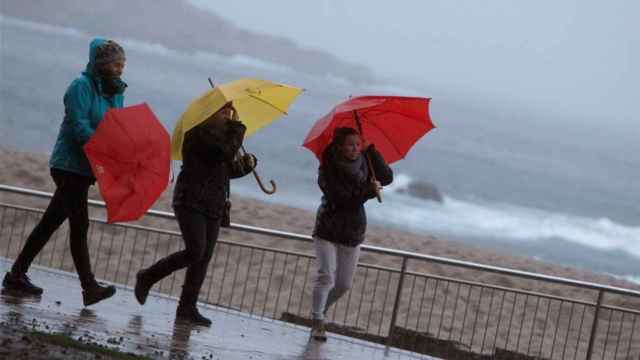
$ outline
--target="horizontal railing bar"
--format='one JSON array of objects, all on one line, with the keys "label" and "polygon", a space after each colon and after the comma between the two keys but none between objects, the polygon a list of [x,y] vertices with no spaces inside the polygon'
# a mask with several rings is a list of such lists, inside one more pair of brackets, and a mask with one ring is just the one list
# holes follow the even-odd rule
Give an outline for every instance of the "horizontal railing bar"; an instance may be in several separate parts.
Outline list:
[{"label": "horizontal railing bar", "polygon": [[604,309],[617,311],[624,312],[630,314],[636,315],[640,315],[640,310],[631,309],[612,305],[601,305],[601,308]]},{"label": "horizontal railing bar", "polygon": [[[165,235],[182,236],[180,232],[169,230],[155,228],[146,226],[131,224],[124,224],[120,223],[112,224],[108,224],[105,220],[92,217],[89,220],[93,222],[97,222],[105,225],[109,225],[119,227],[152,232]],[[222,240],[218,240],[216,244],[222,244],[254,249],[304,257],[309,258],[314,258],[313,255],[293,251],[269,248],[261,246],[241,243],[234,241]],[[40,209],[16,205],[7,204],[0,202],[0,207],[5,207],[20,210],[42,213],[45,211]]]},{"label": "horizontal railing bar", "polygon": [[[422,254],[418,254],[406,251],[390,249],[371,245],[362,245],[361,249],[367,251],[387,255],[420,260],[447,265],[513,276],[590,289],[599,290],[625,295],[640,297],[640,291],[572,279],[565,278],[494,266],[430,255]],[[233,223],[231,223],[231,229],[274,237],[311,242],[312,236]],[[52,198],[51,193],[4,185],[0,185],[0,191],[46,198]],[[170,212],[154,210],[149,210],[147,214],[163,218],[174,219],[174,214]],[[90,205],[105,207],[105,203],[100,201],[93,200],[89,200]]]},{"label": "horizontal railing bar", "polygon": [[452,278],[450,277],[407,271],[406,274],[427,279],[432,279],[450,282],[458,284],[467,285],[475,287],[481,287],[489,289],[499,290],[511,293],[515,293],[525,295],[529,295],[546,298],[552,300],[556,300],[590,306],[595,306],[596,302],[592,302],[546,294],[538,292],[520,289],[506,287],[471,281]]}]

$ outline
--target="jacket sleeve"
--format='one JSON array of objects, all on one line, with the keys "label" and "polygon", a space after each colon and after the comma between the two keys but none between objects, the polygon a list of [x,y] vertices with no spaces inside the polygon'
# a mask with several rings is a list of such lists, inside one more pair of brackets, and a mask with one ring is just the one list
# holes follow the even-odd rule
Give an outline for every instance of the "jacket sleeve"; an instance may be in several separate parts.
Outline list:
[{"label": "jacket sleeve", "polygon": [[376,178],[381,184],[382,186],[386,186],[392,183],[393,179],[393,172],[392,170],[385,161],[381,154],[377,151],[373,145],[371,145],[367,148],[366,153],[370,158],[375,172]]},{"label": "jacket sleeve", "polygon": [[75,80],[69,87],[64,97],[65,110],[72,129],[74,139],[82,145],[89,141],[95,130],[91,127],[91,123],[89,117],[94,95],[90,84],[85,81],[81,81]]},{"label": "jacket sleeve", "polygon": [[219,144],[225,160],[230,163],[234,161],[242,145],[244,137],[246,130],[246,126],[239,122],[235,121],[230,121],[225,124],[223,131],[223,138],[219,142]]},{"label": "jacket sleeve", "polygon": [[210,128],[202,126],[198,126],[187,132],[186,137],[190,137],[190,139],[185,138],[185,144],[189,141],[189,147],[199,158],[216,161],[223,161],[227,163],[232,163],[241,146],[246,127],[239,123],[226,125],[222,128]]},{"label": "jacket sleeve", "polygon": [[248,166],[239,156],[230,163],[229,162],[230,172],[230,178],[234,179],[242,177],[248,174],[254,170],[257,165],[257,159],[254,155],[249,155],[253,157],[254,163],[254,167]]},{"label": "jacket sleeve", "polygon": [[200,127],[196,127],[186,133],[183,147],[185,153],[193,154],[201,159],[210,159],[216,161],[221,161],[223,157],[221,150],[217,142],[212,140],[209,133],[204,129]]},{"label": "jacket sleeve", "polygon": [[318,184],[325,197],[332,203],[341,208],[354,208],[358,207],[364,203],[369,199],[375,197],[375,193],[372,187],[367,183],[362,184],[361,186],[350,189],[343,184],[333,173],[328,167],[321,166],[319,170],[318,180]]}]

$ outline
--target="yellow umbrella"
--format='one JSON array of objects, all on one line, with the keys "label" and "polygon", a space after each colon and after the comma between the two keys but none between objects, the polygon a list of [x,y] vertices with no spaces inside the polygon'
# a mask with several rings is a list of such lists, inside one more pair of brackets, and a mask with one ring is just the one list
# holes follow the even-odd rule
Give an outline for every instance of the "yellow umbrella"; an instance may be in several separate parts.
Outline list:
[{"label": "yellow umbrella", "polygon": [[247,127],[245,136],[249,136],[283,115],[287,114],[288,107],[304,89],[291,86],[253,78],[244,78],[228,83],[219,85],[205,93],[191,103],[176,124],[172,136],[172,160],[182,160],[182,146],[185,133],[204,121],[220,109],[227,103],[231,102],[238,113],[240,121]]}]

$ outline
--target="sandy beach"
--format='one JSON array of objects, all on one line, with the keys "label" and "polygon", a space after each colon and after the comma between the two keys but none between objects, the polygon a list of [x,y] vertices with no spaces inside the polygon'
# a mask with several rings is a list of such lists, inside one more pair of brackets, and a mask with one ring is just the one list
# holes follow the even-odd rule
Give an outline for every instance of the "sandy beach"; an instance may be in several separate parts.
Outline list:
[{"label": "sandy beach", "polygon": [[[287,306],[303,313],[309,308],[310,284],[302,287],[298,268],[311,265],[311,273],[307,270],[306,279],[310,279],[313,267],[311,259],[294,262],[283,258],[273,258],[270,271],[283,274],[275,278],[277,283],[267,285],[260,281],[261,272],[255,273],[258,265],[264,274],[270,263],[263,269],[253,251],[234,250],[219,244],[215,252],[221,256],[210,271],[201,294],[201,300],[246,310],[253,310],[240,301],[232,286],[210,291],[221,282],[229,284],[231,277],[224,274],[233,271],[233,285],[238,278],[243,287],[257,293],[253,297],[269,299],[261,314],[278,311],[279,294],[272,290],[276,284],[296,284],[285,294],[289,299]],[[405,232],[369,224],[366,244],[456,259],[639,290],[640,286],[608,276],[520,257],[510,256],[428,235]],[[152,236],[144,241],[128,242],[119,239],[113,227],[100,225],[105,233],[113,231],[109,250],[90,247],[96,275],[102,279],[133,285],[135,272],[142,266],[147,266],[161,254],[177,250],[181,244],[175,237]],[[555,296],[593,302],[598,294],[593,291],[424,262],[409,261],[408,271],[495,285],[500,287],[530,290]],[[309,211],[277,205],[243,197],[235,192],[233,197],[232,222],[303,234],[310,234],[315,214]],[[55,187],[49,176],[46,155],[18,152],[2,149],[0,153],[0,183],[51,192]],[[220,240],[255,245],[271,249],[282,249],[313,255],[310,243],[275,238],[223,229]],[[477,301],[472,296],[465,298],[457,296],[466,292],[465,288],[450,286],[448,282],[445,290],[443,285],[432,292],[435,307],[445,309],[440,326],[449,319],[451,326],[445,326],[450,335],[465,324],[452,325],[457,321],[450,307],[446,307],[447,297],[455,295],[457,307]],[[384,298],[372,300],[369,308],[362,311],[377,329],[390,320],[387,312],[378,310],[388,300],[386,294]],[[420,314],[413,314],[410,302],[401,306],[397,323],[423,331],[435,332],[431,327],[419,324]],[[400,259],[363,251],[361,262],[382,267],[400,268]],[[65,247],[54,248],[47,246],[39,259],[52,259],[61,263],[61,269],[74,271],[70,256],[61,255]],[[515,313],[523,319],[532,311],[533,301],[523,306],[524,299],[502,295],[502,301],[506,309],[513,308]],[[0,192],[0,202],[42,208],[46,206],[46,200],[29,198]],[[640,299],[607,294],[604,301],[610,305],[640,310]],[[177,222],[147,216],[135,224],[177,231]],[[360,274],[353,288],[372,289],[362,292],[375,295],[384,281],[379,286],[377,276],[364,277]],[[179,294],[182,272],[175,277],[162,282],[153,289],[175,295]],[[331,316],[341,321],[352,322],[361,327],[373,327],[360,325],[360,309],[357,318],[342,303]],[[499,296],[494,303],[492,290],[490,302],[478,304],[488,324],[501,320],[492,317],[492,307],[497,306]],[[155,205],[153,209],[170,211],[171,190],[169,188]],[[558,324],[565,323],[574,315],[573,306],[570,313],[560,305],[556,315]],[[415,276],[410,293],[427,292],[428,283]],[[27,229],[38,220],[33,216],[24,222],[23,229]],[[92,208],[92,217],[105,218],[102,210]],[[101,200],[96,187],[91,187],[90,198]],[[14,256],[20,247],[12,244],[9,256]],[[108,262],[100,259],[117,252],[118,258],[109,257]],[[0,247],[9,235],[4,230]],[[99,240],[96,234],[92,231],[92,242]],[[360,301],[359,296],[354,294],[353,303]],[[11,234],[14,242],[20,236]],[[7,215],[4,223],[12,221]],[[252,264],[245,268],[240,264]],[[23,220],[13,217],[14,222]],[[388,282],[393,282],[389,274]],[[526,338],[526,331],[521,335]]]}]

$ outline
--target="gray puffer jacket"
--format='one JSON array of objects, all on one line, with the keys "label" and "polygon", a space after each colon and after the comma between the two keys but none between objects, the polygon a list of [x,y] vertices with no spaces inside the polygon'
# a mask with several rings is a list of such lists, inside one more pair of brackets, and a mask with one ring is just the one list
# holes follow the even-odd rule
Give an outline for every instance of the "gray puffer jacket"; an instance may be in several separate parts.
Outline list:
[{"label": "gray puffer jacket", "polygon": [[[319,168],[318,184],[323,194],[317,213],[313,236],[317,237],[336,243],[354,247],[360,245],[364,240],[367,222],[364,204],[367,200],[375,197],[375,193],[371,184],[371,174],[367,175],[366,179],[359,180],[352,174],[337,164],[337,151],[327,151],[327,158]],[[393,181],[393,172],[372,144],[365,151],[371,158],[377,180],[385,187]],[[366,167],[368,162],[363,161],[361,166]],[[361,170],[368,173],[366,169]]]}]

